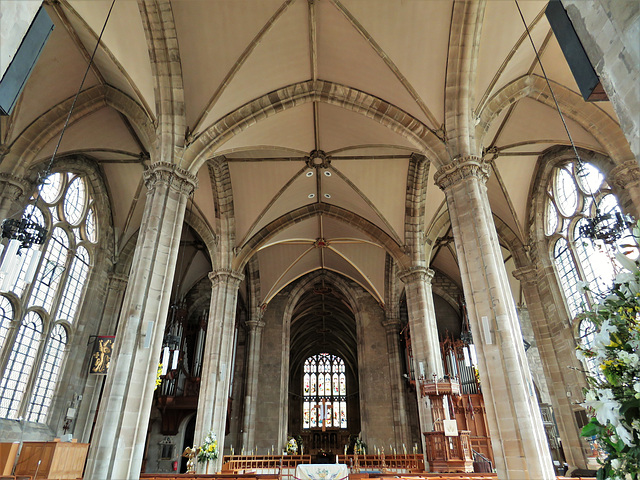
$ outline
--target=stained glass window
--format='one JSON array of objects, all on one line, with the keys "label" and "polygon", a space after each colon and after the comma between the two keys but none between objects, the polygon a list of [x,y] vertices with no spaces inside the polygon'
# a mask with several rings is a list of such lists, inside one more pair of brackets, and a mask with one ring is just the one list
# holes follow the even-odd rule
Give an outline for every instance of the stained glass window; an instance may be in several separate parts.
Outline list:
[{"label": "stained glass window", "polygon": [[322,427],[324,419],[324,427],[332,427],[347,428],[346,397],[346,385],[345,366],[344,362],[340,357],[325,353],[308,357],[304,364],[303,387],[303,429]]},{"label": "stained glass window", "polygon": [[[68,336],[71,332],[66,330],[61,321],[73,324],[80,309],[82,296],[91,271],[92,257],[98,238],[98,224],[92,195],[84,176],[73,173],[53,173],[40,185],[38,194],[31,197],[33,205],[28,206],[26,211],[36,217],[39,223],[44,224],[50,233],[40,251],[30,249],[22,252],[13,282],[7,289],[21,299],[21,308],[14,310],[6,297],[0,297],[0,350],[6,341],[8,321],[21,320],[13,345],[5,345],[4,349],[12,349],[7,354],[8,361],[0,379],[0,417],[14,418],[18,412],[26,412],[28,421],[45,422],[58,379],[64,365],[64,355]],[[52,322],[50,335],[43,335],[43,319],[31,307],[40,307],[47,312]],[[23,318],[14,319],[15,311],[22,311]]]}]

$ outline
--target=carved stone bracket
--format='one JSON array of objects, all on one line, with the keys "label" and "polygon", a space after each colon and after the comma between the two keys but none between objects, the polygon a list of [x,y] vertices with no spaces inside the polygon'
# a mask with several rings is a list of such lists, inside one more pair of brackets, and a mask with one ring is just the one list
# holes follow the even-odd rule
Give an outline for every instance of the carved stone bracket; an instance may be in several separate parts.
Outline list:
[{"label": "carved stone bracket", "polygon": [[537,281],[537,268],[532,265],[527,265],[514,270],[512,273],[515,278],[520,281],[527,284],[535,284]]},{"label": "carved stone bracket", "polygon": [[30,190],[30,186],[29,182],[23,179],[7,173],[0,173],[0,190],[3,197],[8,198],[12,201],[16,201],[23,195]]},{"label": "carved stone bracket", "polygon": [[612,169],[608,176],[609,183],[614,187],[618,189],[623,189],[638,184],[640,181],[640,168],[635,159],[626,161]]}]

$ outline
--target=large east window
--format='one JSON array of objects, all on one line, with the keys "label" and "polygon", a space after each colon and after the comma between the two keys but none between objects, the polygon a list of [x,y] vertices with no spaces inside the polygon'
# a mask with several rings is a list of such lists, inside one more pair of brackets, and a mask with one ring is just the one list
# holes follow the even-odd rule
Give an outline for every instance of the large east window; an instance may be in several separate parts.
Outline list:
[{"label": "large east window", "polygon": [[332,427],[347,428],[345,363],[340,357],[326,353],[322,353],[307,358],[304,365],[303,388],[303,428]]},{"label": "large east window", "polygon": [[[97,239],[96,213],[92,196],[84,176],[73,173],[52,173],[32,198],[27,210],[48,228],[49,236],[38,252],[33,248],[22,252],[19,257],[3,258],[3,265],[11,263],[0,283],[2,290],[0,297],[0,352],[4,352],[8,359],[0,380],[0,417],[12,419],[23,417],[29,421],[45,423],[64,361],[69,334],[76,324],[82,297],[91,268],[92,256]],[[21,317],[16,317],[16,312],[22,312]]]}]

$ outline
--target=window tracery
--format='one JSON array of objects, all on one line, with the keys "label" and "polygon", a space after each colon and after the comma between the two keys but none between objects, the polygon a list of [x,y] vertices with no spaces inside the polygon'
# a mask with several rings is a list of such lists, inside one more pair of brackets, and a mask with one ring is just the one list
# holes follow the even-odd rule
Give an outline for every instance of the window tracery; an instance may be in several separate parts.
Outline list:
[{"label": "window tracery", "polygon": [[[0,418],[17,418],[24,415],[28,421],[45,423],[59,376],[64,365],[64,356],[69,334],[68,327],[74,325],[91,270],[93,252],[98,238],[98,228],[93,197],[85,176],[71,172],[57,173],[48,176],[32,199],[32,204],[27,207],[51,233],[41,248],[42,252],[38,262],[31,262],[32,257],[39,253],[32,249],[24,251],[19,259],[17,275],[4,290],[15,295],[22,305],[23,317],[17,332],[13,335],[8,327],[18,309],[14,309],[6,296],[0,296],[0,349],[11,349],[6,367],[0,378]],[[34,275],[30,276],[29,268],[35,268]]]},{"label": "window tracery", "polygon": [[340,357],[326,353],[322,353],[307,358],[304,365],[303,386],[303,428],[306,429],[324,426],[328,427],[347,428],[346,395],[346,380],[345,363]]},{"label": "window tracery", "polygon": [[[601,213],[612,213],[621,212],[621,208],[602,172],[592,164],[582,162],[579,164],[574,160],[555,167],[547,185],[544,226],[545,235],[549,241],[551,259],[571,317],[574,318],[597,301],[599,296],[608,291],[616,275],[617,263],[612,255],[612,251],[603,244],[584,238],[580,235],[580,228],[596,211],[596,205]],[[576,329],[578,341],[588,347],[593,343],[595,328],[589,320],[580,320]],[[587,368],[594,369],[594,365],[587,361]]]}]

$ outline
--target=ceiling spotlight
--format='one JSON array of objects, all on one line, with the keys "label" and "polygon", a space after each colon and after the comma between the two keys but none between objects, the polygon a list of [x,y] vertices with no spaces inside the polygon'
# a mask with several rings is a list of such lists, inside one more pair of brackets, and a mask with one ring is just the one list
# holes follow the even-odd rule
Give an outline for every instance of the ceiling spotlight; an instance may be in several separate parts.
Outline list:
[{"label": "ceiling spotlight", "polygon": [[308,171],[306,174],[307,177],[312,177],[313,175],[313,171]]},{"label": "ceiling spotlight", "polygon": [[313,199],[315,196],[315,194],[314,193],[310,193],[308,196],[309,199]]},{"label": "ceiling spotlight", "polygon": [[330,177],[332,175],[330,171],[326,170],[325,169],[324,174],[325,176]]},{"label": "ceiling spotlight", "polygon": [[329,193],[325,193],[324,196],[324,197],[328,199],[332,197],[331,196]]}]

